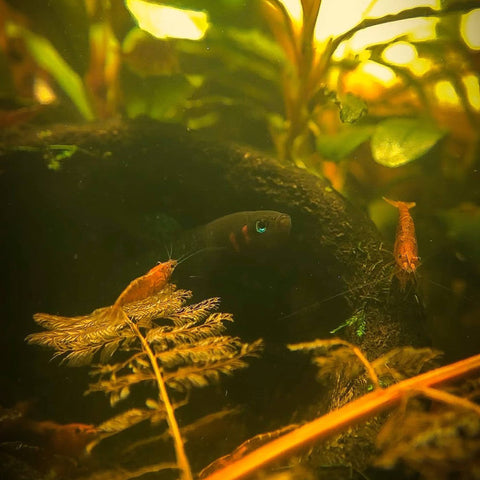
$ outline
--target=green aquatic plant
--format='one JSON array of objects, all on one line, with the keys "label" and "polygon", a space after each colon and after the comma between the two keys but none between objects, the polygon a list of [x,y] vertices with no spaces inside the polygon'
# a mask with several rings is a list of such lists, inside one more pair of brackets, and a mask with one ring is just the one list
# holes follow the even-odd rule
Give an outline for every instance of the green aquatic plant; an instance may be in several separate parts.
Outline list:
[{"label": "green aquatic plant", "polygon": [[[339,46],[346,45],[358,32],[365,31],[373,27],[408,19],[451,16],[473,8],[472,2],[459,2],[446,5],[440,10],[428,7],[403,9],[398,13],[376,17],[370,14],[376,5],[373,1],[364,9],[361,21],[342,33],[329,36],[322,42],[317,39],[317,24],[324,24],[322,0],[305,0],[301,2],[300,19],[296,18],[281,0],[264,0],[266,20],[289,61],[289,65],[282,78],[286,118],[277,123],[278,127],[274,134],[278,138],[275,142],[281,158],[301,161],[308,167],[313,166],[307,155],[313,155],[312,139],[316,140],[317,149],[325,158],[339,160],[348,156],[361,144],[373,136],[371,144],[375,161],[392,168],[413,160],[432,147],[444,133],[428,117],[424,119],[415,106],[407,116],[418,117],[387,120],[395,114],[392,107],[386,121],[369,107],[378,107],[378,100],[367,102],[350,92],[343,81],[351,73],[369,61],[385,67],[403,84],[400,90],[416,87],[420,91],[419,98],[425,98],[429,85],[424,79],[419,80],[406,68],[398,68],[394,63],[383,60],[384,53],[396,40],[378,41],[366,47],[368,54],[339,54]],[[322,115],[334,106],[338,108],[340,121],[344,124],[355,124],[364,118],[360,126],[325,125]],[[398,150],[389,155],[383,147],[383,143],[398,144]],[[418,45],[410,37],[412,33],[406,32],[404,37],[410,41],[410,45]],[[332,91],[332,74],[336,79],[337,91]],[[434,46],[436,38],[429,42]],[[405,138],[408,133],[409,144]]]},{"label": "green aquatic plant", "polygon": [[329,332],[334,334],[346,327],[353,327],[357,336],[361,337],[365,334],[367,323],[364,308],[360,308],[353,313],[346,321],[334,329]]},{"label": "green aquatic plant", "polygon": [[[123,110],[130,116],[147,115],[156,119],[185,124],[191,129],[204,130],[261,147],[274,147],[280,160],[298,164],[320,174],[322,159],[338,161],[347,158],[362,144],[369,142],[374,160],[384,166],[395,167],[414,161],[430,150],[447,132],[437,124],[435,88],[439,81],[449,82],[459,101],[459,107],[473,126],[479,120],[465,78],[475,73],[469,41],[462,29],[463,16],[477,8],[477,2],[471,0],[443,2],[441,8],[431,6],[400,8],[387,13],[373,0],[358,12],[358,22],[353,25],[343,22],[345,29],[329,30],[326,20],[332,14],[332,25],[342,19],[342,12],[322,0],[301,0],[296,14],[290,3],[279,0],[250,0],[242,8],[238,2],[205,2],[200,12],[196,2],[155,2],[137,0],[113,5],[105,2],[79,4],[71,13],[82,19],[82,40],[90,55],[90,64],[83,78],[65,59],[47,36],[30,30],[18,20],[12,8],[7,9],[6,43],[21,41],[35,64],[42,68],[67,95],[85,119],[112,116]],[[388,23],[395,33],[398,23],[430,19],[431,34],[417,37],[414,25],[387,38],[373,36],[360,53],[351,46],[353,41]],[[418,73],[412,63],[399,63],[391,58],[392,47],[408,48],[426,68]],[[395,82],[386,88],[361,70],[366,64],[387,70]],[[349,83],[352,74],[359,75],[361,85],[372,84],[375,95],[369,96]],[[169,14],[184,20],[184,28],[174,32],[167,28]],[[126,19],[121,33],[115,26],[117,16]],[[235,123],[237,118],[246,118],[247,122]],[[391,102],[385,110],[385,97]]]},{"label": "green aquatic plant", "polygon": [[90,155],[90,153],[76,145],[46,145],[42,147],[20,146],[14,147],[12,150],[22,152],[22,151],[33,152],[41,152],[45,161],[47,162],[47,168],[50,170],[56,171],[60,170],[64,161],[74,156],[78,152],[80,151],[85,154]]},{"label": "green aquatic plant", "polygon": [[369,141],[373,158],[378,164],[391,168],[396,168],[418,159],[434,147],[447,132],[439,127],[432,121],[422,118],[410,118],[398,117],[384,119],[376,124],[364,125],[342,128],[338,134],[330,135],[319,135],[316,140],[317,149],[325,158],[336,161],[343,160],[353,153],[362,143]]},{"label": "green aquatic plant", "polygon": [[[133,281],[120,295],[114,305],[98,309],[87,315],[70,317],[38,313],[33,319],[47,331],[32,334],[27,337],[28,342],[53,349],[69,366],[91,365],[90,374],[96,379],[89,387],[86,393],[103,392],[108,395],[112,407],[129,397],[132,391],[149,392],[141,400],[145,406],[129,408],[97,426],[97,438],[88,446],[89,451],[103,440],[144,422],[157,426],[166,423],[174,443],[177,463],[163,463],[148,467],[147,471],[177,468],[182,479],[189,480],[193,478],[184,447],[184,442],[176,418],[177,410],[188,403],[188,394],[190,390],[218,382],[222,375],[227,375],[247,366],[246,357],[259,355],[263,342],[244,343],[238,338],[225,335],[226,322],[234,321],[231,314],[215,312],[219,304],[219,298],[212,298],[190,305],[186,304],[192,293],[167,282],[175,262],[171,261],[159,265],[143,276]],[[146,467],[142,465],[139,471],[144,472]],[[137,475],[132,471],[129,479]],[[98,356],[99,363],[93,363]]]}]

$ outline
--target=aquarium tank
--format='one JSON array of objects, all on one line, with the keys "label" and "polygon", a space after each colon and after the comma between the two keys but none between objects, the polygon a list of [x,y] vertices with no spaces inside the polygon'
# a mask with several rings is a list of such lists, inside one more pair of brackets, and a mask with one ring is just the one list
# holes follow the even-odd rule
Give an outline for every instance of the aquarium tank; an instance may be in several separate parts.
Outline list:
[{"label": "aquarium tank", "polygon": [[59,0],[0,0],[0,165],[2,278],[0,372],[0,478],[11,480],[235,480],[480,479],[480,2],[476,0]]}]

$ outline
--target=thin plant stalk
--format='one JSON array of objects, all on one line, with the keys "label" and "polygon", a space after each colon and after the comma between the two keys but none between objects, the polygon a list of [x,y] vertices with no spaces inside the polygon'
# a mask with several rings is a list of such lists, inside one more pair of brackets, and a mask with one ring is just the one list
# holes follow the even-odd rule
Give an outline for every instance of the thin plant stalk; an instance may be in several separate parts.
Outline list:
[{"label": "thin plant stalk", "polygon": [[447,392],[429,387],[424,387],[419,390],[419,393],[433,400],[439,401],[451,406],[465,409],[472,410],[480,416],[480,406],[477,404],[465,398],[460,397]]},{"label": "thin plant stalk", "polygon": [[374,388],[380,388],[380,385],[378,377],[374,369],[371,364],[360,349],[355,345],[345,341],[339,339],[338,344],[343,345],[351,349],[363,365],[373,384],[374,384]]},{"label": "thin plant stalk", "polygon": [[270,463],[283,457],[296,450],[328,437],[365,419],[374,415],[399,402],[407,396],[420,393],[424,390],[446,382],[454,380],[480,369],[480,355],[476,355],[452,364],[447,365],[403,381],[384,389],[378,389],[355,400],[338,409],[328,413],[262,446],[234,462],[208,476],[205,480],[234,480],[239,479]]},{"label": "thin plant stalk", "polygon": [[169,430],[173,439],[177,462],[179,468],[182,473],[182,480],[193,480],[191,469],[185,452],[184,445],[175,415],[174,410],[169,398],[164,380],[156,359],[155,355],[147,341],[140,331],[137,325],[133,322],[125,315],[126,321],[132,330],[140,340],[143,348],[149,358],[150,362],[152,366],[159,390],[159,398],[165,407],[167,422],[169,426]]}]

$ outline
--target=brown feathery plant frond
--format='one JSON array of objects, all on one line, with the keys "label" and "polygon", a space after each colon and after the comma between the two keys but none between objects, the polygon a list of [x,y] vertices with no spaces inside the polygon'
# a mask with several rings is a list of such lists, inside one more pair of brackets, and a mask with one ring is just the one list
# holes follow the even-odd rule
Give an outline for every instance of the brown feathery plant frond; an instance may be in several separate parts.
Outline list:
[{"label": "brown feathery plant frond", "polygon": [[362,370],[365,370],[374,386],[378,389],[379,385],[378,375],[375,370],[363,353],[357,346],[339,338],[334,338],[330,339],[319,339],[309,342],[288,345],[289,350],[294,351],[314,351],[314,356],[312,362],[319,368],[318,375],[318,380],[340,375],[349,379],[357,377]]},{"label": "brown feathery plant frond", "polygon": [[[175,416],[175,410],[188,402],[189,389],[205,386],[218,381],[222,374],[232,374],[235,370],[247,367],[246,356],[258,356],[262,348],[261,340],[248,344],[242,343],[239,338],[223,335],[226,328],[225,323],[233,321],[232,314],[213,312],[219,305],[219,298],[211,298],[192,305],[186,305],[186,301],[192,296],[191,292],[177,289],[169,280],[177,262],[171,260],[155,267],[145,275],[131,282],[112,306],[97,309],[88,315],[69,317],[39,313],[34,316],[35,321],[47,330],[27,336],[27,342],[54,349],[54,357],[61,356],[69,366],[92,365],[91,374],[96,379],[85,393],[102,392],[108,395],[112,406],[127,398],[132,389],[139,385],[156,386],[157,399],[147,397],[144,408],[132,408],[116,415],[98,426],[99,436],[86,448],[89,452],[102,440],[148,420],[153,425],[166,422],[170,435],[173,439],[179,472],[182,480],[192,480],[192,474],[184,449],[184,444]],[[173,392],[176,396],[176,402],[172,403],[170,396]],[[99,361],[96,365],[91,363],[96,356]],[[171,469],[171,463],[158,463],[164,465]]]}]

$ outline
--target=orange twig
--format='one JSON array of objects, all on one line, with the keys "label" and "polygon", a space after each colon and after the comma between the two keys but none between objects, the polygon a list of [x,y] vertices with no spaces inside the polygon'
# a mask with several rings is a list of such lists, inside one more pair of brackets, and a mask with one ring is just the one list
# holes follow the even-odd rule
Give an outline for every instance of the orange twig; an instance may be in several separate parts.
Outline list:
[{"label": "orange twig", "polygon": [[419,390],[419,393],[424,395],[430,399],[439,401],[455,407],[474,411],[476,413],[480,416],[480,406],[477,404],[465,398],[460,397],[456,395],[451,394],[445,391],[439,390],[429,387],[424,387]]},{"label": "orange twig", "polygon": [[220,470],[216,471],[204,480],[234,480],[239,479],[261,467],[266,465],[300,448],[327,437],[366,418],[374,415],[398,402],[407,394],[417,393],[423,389],[462,377],[480,368],[480,354],[452,364],[447,365],[403,381],[383,390],[376,390],[344,406],[298,428],[266,444]]},{"label": "orange twig", "polygon": [[364,366],[369,376],[373,383],[375,388],[380,388],[379,380],[377,375],[374,369],[363,353],[359,348],[352,344],[346,341],[340,340],[339,344],[344,345],[352,349],[354,353]]}]

